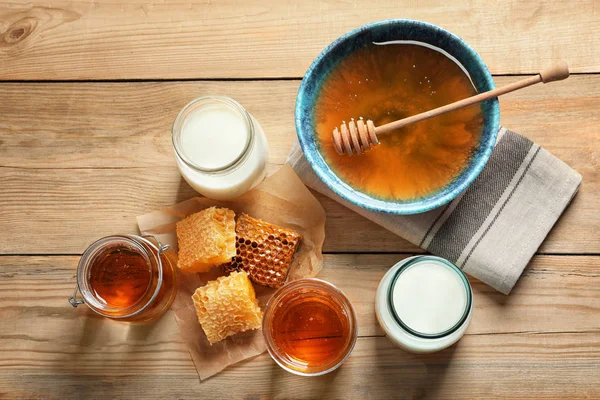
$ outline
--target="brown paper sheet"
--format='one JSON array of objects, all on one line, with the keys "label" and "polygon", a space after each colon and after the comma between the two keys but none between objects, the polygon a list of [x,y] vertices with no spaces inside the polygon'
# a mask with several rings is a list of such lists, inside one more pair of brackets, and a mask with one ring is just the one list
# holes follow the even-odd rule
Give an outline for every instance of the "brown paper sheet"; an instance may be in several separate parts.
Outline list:
[{"label": "brown paper sheet", "polygon": [[[230,202],[217,201],[201,197],[192,198],[168,208],[137,217],[138,226],[142,234],[154,235],[162,244],[168,244],[177,250],[177,241],[175,229],[176,222],[191,214],[212,206],[228,207],[238,214],[242,212],[274,224],[293,229],[303,237],[288,274],[288,281],[306,277],[315,277],[322,268],[322,245],[324,240],[325,212],[319,202],[304,185],[289,165],[286,164],[256,187],[239,198]],[[260,354],[266,350],[261,329],[235,335],[211,346],[198,322],[191,297],[195,289],[225,273],[219,268],[214,268],[211,272],[199,274],[180,274],[180,284],[178,293],[172,307],[183,338],[189,349],[200,379],[205,379],[217,373],[228,366],[243,360]],[[260,306],[262,310],[275,290],[258,285],[254,285]]]}]

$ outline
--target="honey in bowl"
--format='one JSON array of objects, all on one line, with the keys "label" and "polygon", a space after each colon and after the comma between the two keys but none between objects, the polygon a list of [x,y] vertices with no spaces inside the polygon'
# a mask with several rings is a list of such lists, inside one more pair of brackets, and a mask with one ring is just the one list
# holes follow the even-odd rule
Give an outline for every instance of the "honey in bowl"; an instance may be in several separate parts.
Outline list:
[{"label": "honey in bowl", "polygon": [[396,41],[383,44],[370,44],[351,53],[334,68],[323,83],[315,110],[315,124],[319,146],[324,158],[338,177],[352,187],[371,196],[387,200],[408,201],[431,195],[445,188],[465,170],[478,147],[484,124],[484,120],[480,105],[475,105],[408,126],[379,136],[380,145],[360,156],[339,155],[333,145],[332,132],[342,121],[360,117],[371,120],[377,126],[436,108],[473,95],[477,92],[466,70],[452,57],[443,51],[425,43]]},{"label": "honey in bowl", "polygon": [[350,354],[357,338],[356,317],[352,306],[346,296],[332,284],[316,279],[300,279],[287,284],[277,291],[270,300],[264,313],[263,330],[268,351],[276,362],[286,370],[302,375],[319,375],[332,371],[341,365]]}]

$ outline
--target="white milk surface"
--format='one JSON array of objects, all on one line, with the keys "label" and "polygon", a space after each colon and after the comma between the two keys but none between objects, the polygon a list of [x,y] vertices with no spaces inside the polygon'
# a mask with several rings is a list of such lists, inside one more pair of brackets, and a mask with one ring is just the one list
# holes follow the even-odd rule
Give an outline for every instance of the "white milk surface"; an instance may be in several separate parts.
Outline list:
[{"label": "white milk surface", "polygon": [[[181,152],[196,166],[200,168],[194,168],[184,162],[181,158],[177,157],[178,167],[185,180],[198,192],[207,197],[219,200],[231,200],[240,196],[258,184],[264,178],[268,155],[268,145],[263,131],[259,123],[251,115],[250,118],[254,132],[254,138],[247,152],[235,166],[224,168],[235,162],[243,153],[250,134],[246,126],[243,114],[226,104],[217,103],[202,106],[194,110],[186,117],[181,130]],[[200,169],[223,169],[220,171],[207,172]]]},{"label": "white milk surface", "polygon": [[461,277],[450,267],[436,261],[423,261],[410,266],[399,275],[392,293],[392,304],[397,315],[407,326],[418,332],[426,334],[437,334],[445,331],[456,325],[464,314],[467,303],[467,292]]},{"label": "white milk surface", "polygon": [[210,169],[225,167],[237,159],[243,152],[248,137],[248,133],[243,116],[225,104],[212,104],[195,111],[186,119],[182,129],[182,146],[185,157],[200,167]]}]

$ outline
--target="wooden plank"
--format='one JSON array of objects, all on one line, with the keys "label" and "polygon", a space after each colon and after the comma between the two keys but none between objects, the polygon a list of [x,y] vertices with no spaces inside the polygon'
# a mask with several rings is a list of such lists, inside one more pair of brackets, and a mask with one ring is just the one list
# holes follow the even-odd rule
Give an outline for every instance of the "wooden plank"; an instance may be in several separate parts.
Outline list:
[{"label": "wooden plank", "polygon": [[[255,82],[217,82],[0,84],[0,180],[4,183],[0,195],[0,224],[5,234],[0,237],[0,254],[80,253],[90,242],[103,235],[136,232],[135,216],[190,198],[194,193],[180,178],[176,169],[170,139],[170,126],[180,108],[194,97],[216,93],[229,95],[239,100],[261,122],[270,143],[270,172],[284,163],[295,135],[293,112],[298,81],[259,81]],[[540,85],[502,98],[502,124],[529,137],[569,164],[583,175],[582,189],[539,250],[548,253],[600,253],[600,235],[596,234],[600,221],[600,201],[599,152],[596,135],[600,128],[600,75],[574,76],[563,82],[545,86]],[[416,252],[416,247],[328,199],[318,195],[328,215],[325,252]],[[514,77],[498,77],[497,82],[501,85],[518,79]],[[361,232],[369,232],[366,241]]]},{"label": "wooden plank", "polygon": [[[600,314],[600,274],[597,270],[599,256],[536,256],[514,289],[510,296],[505,296],[478,281],[473,279],[475,311],[468,333],[472,335],[524,332],[551,332],[600,330],[597,318]],[[91,317],[95,316],[84,306],[74,310],[67,304],[67,298],[72,295],[79,256],[35,256],[21,257],[5,256],[0,258],[0,318],[5,324],[0,327],[0,339],[5,335],[27,336],[26,341],[41,342],[51,337],[60,342],[74,343],[86,324],[98,325],[93,331],[106,330],[109,334],[112,324]],[[356,308],[359,324],[359,336],[383,335],[375,319],[374,308],[375,294],[379,281],[390,267],[408,255],[389,254],[369,255],[338,254],[325,256],[325,267],[319,276],[335,284],[345,291]],[[154,332],[159,335],[156,340],[174,340],[179,343],[174,320],[168,316]],[[45,328],[35,332],[29,332],[34,324]]]},{"label": "wooden plank", "polygon": [[[182,352],[161,351],[162,344],[136,345],[114,343],[110,352],[123,352],[109,363],[105,345],[82,354],[43,352],[34,353],[36,361],[23,368],[0,367],[0,393],[4,398],[103,399],[127,398],[162,399],[166,398],[195,399],[199,397],[215,399],[259,398],[336,399],[413,399],[417,398],[474,399],[506,398],[523,399],[561,399],[598,398],[600,394],[600,336],[596,333],[567,333],[563,334],[532,335],[522,334],[466,336],[454,347],[433,355],[419,356],[408,354],[395,347],[384,337],[360,338],[350,358],[338,371],[315,378],[298,377],[282,370],[265,354],[234,366],[200,383],[188,355]],[[10,351],[11,357],[30,354],[16,351]],[[61,362],[40,360],[58,358]]]},{"label": "wooden plank", "polygon": [[[268,138],[271,163],[277,165],[284,163],[295,137],[294,110],[299,81],[252,81],[164,82],[156,83],[136,82],[114,83],[0,83],[0,154],[1,166],[32,168],[114,168],[155,166],[170,167],[175,165],[171,141],[171,126],[177,114],[185,104],[196,97],[218,94],[235,98],[260,122]],[[547,85],[538,85],[501,97],[502,125],[532,139],[585,174],[585,165],[594,164],[596,132],[600,129],[600,77],[596,75],[583,75]],[[496,84],[500,86],[517,81],[520,77],[495,77]]]},{"label": "wooden plank", "polygon": [[567,3],[538,0],[525,2],[514,0],[499,2],[492,0],[450,2],[439,0],[422,3],[406,0],[398,2],[379,0],[361,3],[338,1],[272,2],[261,0],[239,2],[235,0],[206,1],[202,0],[158,2],[101,0],[76,2],[59,1],[0,2],[0,79],[79,79],[293,77],[301,77],[311,62],[326,45],[344,33],[365,23],[395,17],[418,19],[437,24],[464,38],[484,59],[493,73],[535,73],[556,58],[568,60],[574,72],[598,72],[600,68],[599,39],[594,33],[600,29],[598,2],[591,0],[578,0]]},{"label": "wooden plank", "polygon": [[[0,398],[197,398],[199,392],[215,399],[288,397],[292,392],[295,398],[413,398],[417,397],[470,398],[597,398],[600,394],[600,327],[597,320],[600,310],[598,257],[537,256],[509,297],[501,295],[474,281],[476,310],[468,333],[456,346],[437,354],[425,356],[410,355],[396,348],[375,328],[373,291],[387,267],[405,256],[395,255],[327,255],[322,277],[341,287],[353,300],[358,312],[361,336],[350,359],[338,372],[309,381],[284,372],[266,355],[238,364],[203,382],[199,382],[195,369],[170,311],[156,325],[136,326],[117,323],[95,316],[83,307],[73,310],[66,301],[71,292],[78,257],[53,256],[0,257]],[[248,385],[238,385],[242,379]]]}]

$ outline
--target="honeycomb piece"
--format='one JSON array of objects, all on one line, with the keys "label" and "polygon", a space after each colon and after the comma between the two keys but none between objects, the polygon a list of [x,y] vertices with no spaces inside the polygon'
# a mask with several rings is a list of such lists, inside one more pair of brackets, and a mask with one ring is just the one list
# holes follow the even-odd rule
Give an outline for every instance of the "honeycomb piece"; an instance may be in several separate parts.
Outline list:
[{"label": "honeycomb piece", "polygon": [[199,322],[211,345],[237,333],[260,328],[262,323],[262,313],[258,304],[253,286],[245,272],[234,272],[227,276],[223,276],[209,282],[205,286],[198,288],[192,296]]},{"label": "honeycomb piece", "polygon": [[256,219],[242,213],[237,219],[236,228],[236,255],[229,263],[224,265],[227,271],[243,270],[247,272],[252,280],[257,283],[266,286],[277,288],[283,285],[296,249],[302,237],[297,232]]},{"label": "honeycomb piece", "polygon": [[235,256],[235,215],[233,211],[225,208],[212,207],[189,216],[176,224],[176,228],[179,250],[178,267],[185,272],[205,272],[216,266],[228,261]]}]

